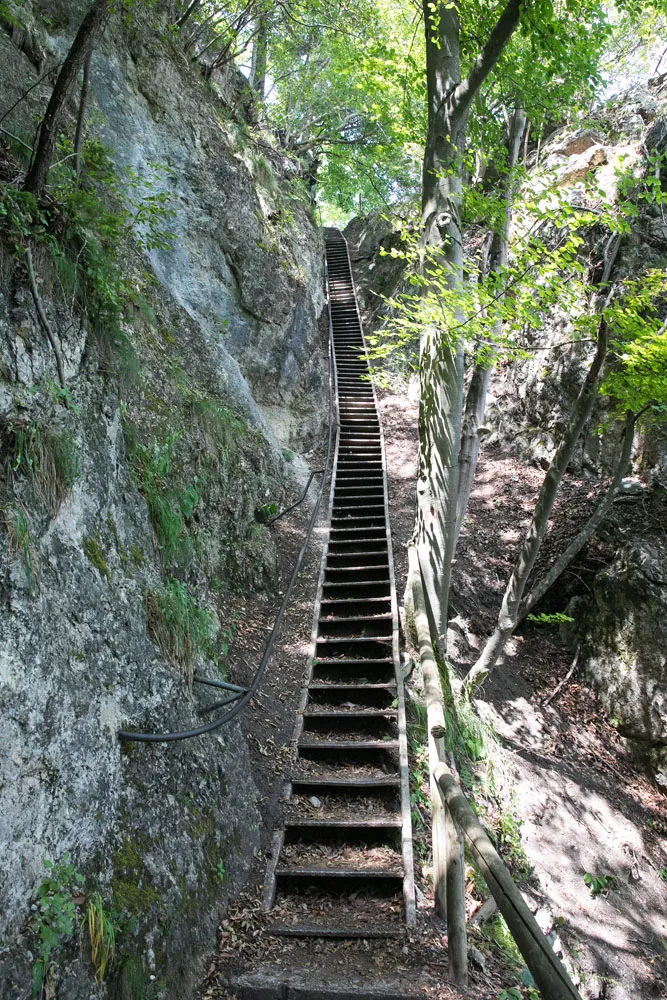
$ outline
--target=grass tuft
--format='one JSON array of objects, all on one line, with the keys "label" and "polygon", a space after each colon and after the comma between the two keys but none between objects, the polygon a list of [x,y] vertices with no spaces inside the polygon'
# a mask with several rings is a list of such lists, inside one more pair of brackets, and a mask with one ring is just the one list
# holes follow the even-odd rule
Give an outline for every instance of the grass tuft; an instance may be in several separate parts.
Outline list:
[{"label": "grass tuft", "polygon": [[148,627],[150,633],[165,656],[191,682],[197,660],[201,657],[215,657],[216,626],[212,613],[201,607],[183,582],[172,577],[167,579],[164,589],[150,594],[148,598]]}]

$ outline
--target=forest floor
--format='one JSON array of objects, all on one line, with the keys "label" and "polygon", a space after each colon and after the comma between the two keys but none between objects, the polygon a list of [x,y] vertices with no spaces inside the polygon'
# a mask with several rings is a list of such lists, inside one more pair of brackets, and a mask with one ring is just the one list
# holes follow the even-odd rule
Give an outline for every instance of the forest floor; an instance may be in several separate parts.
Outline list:
[{"label": "forest floor", "polygon": [[[667,1000],[667,887],[658,874],[667,864],[667,802],[635,764],[625,742],[610,725],[596,699],[575,672],[548,706],[543,703],[572,665],[573,654],[551,630],[531,626],[516,636],[476,706],[494,733],[492,758],[479,765],[509,809],[496,823],[505,857],[531,873],[521,884],[541,926],[561,941],[568,965],[585,1000]],[[361,990],[385,988],[443,1000],[456,997],[497,1000],[502,989],[516,984],[519,967],[501,936],[474,929],[470,940],[484,953],[483,968],[472,964],[470,989],[456,993],[446,986],[446,933],[432,913],[428,818],[423,803],[423,762],[418,753],[419,729],[413,722],[412,759],[415,811],[422,819],[415,827],[419,927],[397,948],[382,942],[300,942],[268,937],[264,932],[269,918],[260,910],[260,896],[272,829],[281,821],[283,791],[294,757],[293,731],[309,653],[315,595],[326,526],[322,512],[287,612],[280,639],[258,695],[242,719],[253,760],[263,819],[262,851],[249,874],[246,893],[232,902],[220,928],[218,949],[197,993],[199,1000],[230,998],[229,980],[257,970],[285,980],[338,985]],[[492,626],[521,533],[528,520],[544,472],[505,455],[482,454],[455,569],[450,646],[454,668],[464,671]],[[382,392],[380,400],[386,444],[393,546],[400,604],[407,570],[407,545],[414,523],[417,405],[408,395]],[[271,629],[281,593],[272,600],[247,594],[226,602],[227,621],[237,624],[229,659],[233,680],[248,681]],[[579,522],[601,485],[569,479],[552,524],[553,544]],[[289,580],[309,514],[306,504],[273,527],[280,561],[280,592]],[[583,879],[586,873],[611,876],[603,891],[593,896]],[[468,887],[470,911],[480,904],[473,876]]]}]

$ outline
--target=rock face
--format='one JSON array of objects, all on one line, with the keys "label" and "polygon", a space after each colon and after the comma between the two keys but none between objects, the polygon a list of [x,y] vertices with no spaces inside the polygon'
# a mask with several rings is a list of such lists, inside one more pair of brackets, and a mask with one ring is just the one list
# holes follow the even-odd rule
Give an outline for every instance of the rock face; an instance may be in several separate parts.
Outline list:
[{"label": "rock face", "polygon": [[[39,948],[40,911],[33,906],[46,861],[70,857],[119,922],[117,958],[107,985],[96,984],[86,936],[61,934],[49,974],[50,985],[69,1000],[96,997],[184,997],[201,970],[201,957],[215,947],[215,930],[228,896],[240,890],[259,841],[259,810],[246,743],[236,721],[207,738],[167,744],[119,743],[118,729],[181,730],[198,724],[202,692],[190,689],[186,676],[194,667],[211,676],[225,651],[216,633],[227,629],[225,594],[232,588],[270,589],[275,585],[276,555],[269,531],[254,519],[257,508],[279,498],[305,460],[286,451],[306,452],[322,438],[325,370],[318,318],[323,305],[321,238],[293,180],[299,169],[265,138],[257,144],[247,120],[247,87],[231,70],[211,85],[190,66],[151,7],[151,21],[111,26],[93,57],[93,132],[102,136],[118,172],[134,230],[117,263],[134,296],[119,323],[94,319],[65,285],[67,273],[39,241],[32,247],[39,291],[52,334],[60,345],[67,389],[59,385],[53,353],[40,325],[12,229],[0,228],[0,776],[0,998],[18,1000],[28,995]],[[86,5],[73,1],[17,5],[10,34],[0,28],[0,91],[4,110],[37,75],[37,63],[63,56]],[[34,114],[44,109],[49,88],[42,84],[4,124],[29,138]],[[165,194],[170,214],[159,220],[176,238],[155,246],[148,217],[135,207],[161,204]],[[20,172],[7,147],[1,148],[0,193]],[[175,641],[177,636],[191,644],[187,656]]]},{"label": "rock face", "polygon": [[[593,344],[573,343],[573,325],[568,311],[553,307],[543,328],[528,334],[529,345],[535,349],[531,356],[495,370],[491,380],[486,420],[492,430],[486,442],[543,466],[551,460],[591,361]],[[667,100],[646,89],[635,88],[621,99],[596,111],[595,129],[561,128],[551,134],[541,149],[539,165],[529,156],[532,184],[552,182],[569,191],[575,204],[581,183],[588,176],[612,204],[617,197],[619,174],[637,162],[645,149],[653,152],[663,150],[667,116]],[[633,232],[622,242],[613,273],[614,280],[637,277],[649,268],[664,268],[667,237],[659,205],[643,205],[632,225]],[[612,472],[619,448],[620,432],[612,428],[602,436],[596,430],[608,414],[608,401],[598,401],[588,434],[581,439],[571,465],[572,472],[607,475]],[[644,470],[655,480],[667,481],[667,438],[656,431],[637,443]],[[596,245],[594,233],[589,255],[592,260],[603,260],[606,240]]]},{"label": "rock face", "polygon": [[581,644],[582,664],[607,711],[623,735],[641,744],[651,758],[658,780],[667,787],[665,751],[667,742],[667,549],[663,540],[657,538],[635,539],[621,546],[611,563],[594,578],[591,598],[574,598],[571,611],[578,640]]}]

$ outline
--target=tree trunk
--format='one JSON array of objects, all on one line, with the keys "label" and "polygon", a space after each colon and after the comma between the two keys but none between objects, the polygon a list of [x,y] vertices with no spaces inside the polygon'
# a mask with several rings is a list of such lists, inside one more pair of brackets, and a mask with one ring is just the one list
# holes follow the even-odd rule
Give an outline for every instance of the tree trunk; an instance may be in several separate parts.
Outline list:
[{"label": "tree trunk", "polygon": [[[465,405],[460,446],[455,547],[458,540],[472,489],[480,448],[479,429],[484,419],[488,387],[495,360],[495,353],[484,365],[476,364],[472,374]],[[519,157],[522,137],[526,126],[526,117],[522,108],[518,106],[509,122],[508,169],[504,191],[505,214],[501,231],[494,234],[490,258],[490,270],[501,274],[507,264],[509,249],[509,237],[515,192],[513,172]],[[502,331],[501,324],[497,324],[494,334],[498,338]]]},{"label": "tree trunk", "polygon": [[77,178],[80,176],[81,158],[81,150],[83,142],[83,134],[85,123],[90,82],[92,55],[92,48],[84,62],[83,78],[77,122],[74,144],[75,166],[75,171]]},{"label": "tree trunk", "polygon": [[181,28],[192,14],[201,6],[201,0],[193,0],[186,8],[181,16],[176,22],[176,27]]},{"label": "tree trunk", "polygon": [[584,527],[570,543],[547,572],[521,603],[518,616],[519,623],[541,599],[584,547],[604,520],[615,497],[621,482],[625,475],[631,459],[634,438],[636,415],[628,412],[626,419],[623,444],[614,476],[608,489],[595,511]]},{"label": "tree trunk", "polygon": [[603,316],[599,323],[596,352],[573,409],[567,429],[545,476],[531,522],[518,553],[514,568],[505,592],[496,628],[486,644],[480,656],[465,678],[464,687],[469,696],[486,678],[495,665],[518,622],[523,593],[548,528],[549,517],[565,472],[574,452],[578,439],[590,416],[593,406],[601,369],[607,353],[608,330]]},{"label": "tree trunk", "polygon": [[263,102],[265,96],[268,49],[268,20],[263,13],[258,19],[258,25],[253,47],[251,70],[249,82]]},{"label": "tree trunk", "polygon": [[30,192],[36,197],[40,197],[47,180],[57,141],[58,127],[65,103],[96,36],[106,22],[113,0],[95,0],[83,21],[59,73],[41,125],[37,147],[33,161],[24,181],[24,190]]},{"label": "tree trunk", "polygon": [[[463,282],[463,248],[460,217],[462,194],[462,159],[468,115],[477,92],[497,62],[519,21],[521,0],[509,1],[465,81],[461,81],[460,46],[460,22],[458,5],[444,2],[435,5],[423,0],[426,41],[426,66],[428,105],[428,127],[423,169],[422,214],[422,244],[426,252],[436,250],[448,273],[448,286],[455,291]],[[456,540],[459,457],[463,403],[463,346],[450,343],[441,329],[432,327],[422,333],[420,345],[420,443],[416,540],[433,638],[445,652],[451,567]]]},{"label": "tree trunk", "polygon": [[[455,528],[458,461],[463,394],[463,350],[449,345],[440,328],[430,327],[422,332],[420,346],[419,475],[418,481],[416,541],[433,639],[444,648],[446,636],[448,600]],[[460,210],[462,191],[460,176],[465,121],[455,117],[447,97],[460,82],[460,26],[458,10],[440,5],[435,18],[430,4],[424,1],[428,99],[428,128],[423,170],[422,209],[423,245],[427,252],[438,247],[441,260],[448,270],[448,286],[455,290],[463,281],[463,256]]]}]

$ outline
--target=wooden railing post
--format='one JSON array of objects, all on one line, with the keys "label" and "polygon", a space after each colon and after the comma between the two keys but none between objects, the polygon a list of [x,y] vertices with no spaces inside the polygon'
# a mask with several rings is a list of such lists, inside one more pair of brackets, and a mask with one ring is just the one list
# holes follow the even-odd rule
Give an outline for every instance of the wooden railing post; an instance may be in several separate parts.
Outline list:
[{"label": "wooden railing post", "polygon": [[424,686],[427,715],[428,744],[432,822],[432,837],[434,904],[436,914],[447,923],[448,939],[448,968],[450,980],[461,986],[467,985],[467,933],[465,909],[465,885],[462,846],[457,829],[442,798],[435,777],[435,770],[445,755],[444,749],[445,721],[443,696],[438,667],[432,645],[416,548],[412,545],[408,547],[409,563],[408,589],[412,596],[415,629]]}]

